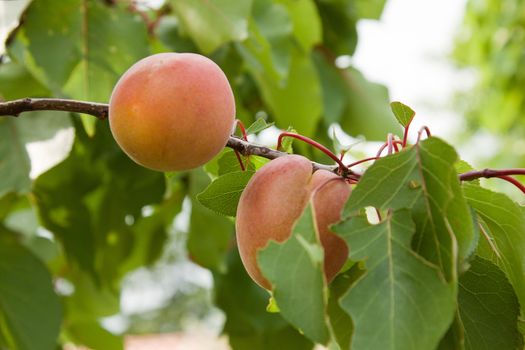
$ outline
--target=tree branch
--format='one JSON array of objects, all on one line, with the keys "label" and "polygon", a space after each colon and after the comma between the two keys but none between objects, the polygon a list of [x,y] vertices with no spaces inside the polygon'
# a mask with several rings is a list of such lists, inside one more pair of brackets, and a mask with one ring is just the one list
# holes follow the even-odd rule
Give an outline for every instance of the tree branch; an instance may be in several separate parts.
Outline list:
[{"label": "tree branch", "polygon": [[[61,111],[88,114],[94,116],[99,119],[108,119],[108,104],[65,99],[47,98],[25,98],[22,99],[4,102],[0,102],[0,116],[11,116],[18,117],[21,113],[30,111],[47,110]],[[227,142],[226,146],[235,150],[244,156],[254,155],[263,157],[269,159],[273,159],[287,155],[288,153],[283,152],[245,141],[235,136],[231,136]],[[459,175],[460,181],[470,181],[481,177],[488,178],[497,177],[505,179],[511,175],[525,175],[525,169],[506,169],[500,170],[486,169],[475,171],[470,171]],[[337,173],[338,169],[338,165],[328,165],[312,162],[314,170],[322,169]]]},{"label": "tree branch", "polygon": [[[235,136],[230,136],[226,146],[233,149],[237,151],[244,156],[254,155],[263,157],[269,159],[273,159],[287,155],[288,153],[276,150],[263,146],[248,142],[241,139]],[[337,165],[328,165],[312,162],[314,170],[318,170],[322,169],[337,173],[338,167]]]},{"label": "tree branch", "polygon": [[[65,99],[47,98],[26,98],[22,99],[4,102],[0,102],[0,116],[11,116],[18,117],[21,113],[26,112],[42,110],[47,110],[71,112],[88,114],[102,120],[108,118],[108,104],[82,101]],[[236,150],[244,156],[254,155],[263,157],[269,159],[274,159],[289,154],[284,152],[279,151],[263,146],[247,142],[232,135],[225,146]],[[322,169],[334,172],[337,172],[337,165],[328,165],[312,162],[314,170]]]},{"label": "tree branch", "polygon": [[469,181],[480,178],[489,178],[505,176],[512,175],[525,175],[525,169],[516,168],[518,169],[505,169],[501,170],[489,169],[477,170],[466,172],[460,175],[460,180],[465,181]]},{"label": "tree branch", "polygon": [[106,119],[108,116],[108,104],[80,101],[66,99],[44,98],[25,98],[16,100],[4,102],[0,102],[0,116],[11,116],[18,117],[21,113],[30,111],[47,110],[73,112],[92,115],[100,119]]}]

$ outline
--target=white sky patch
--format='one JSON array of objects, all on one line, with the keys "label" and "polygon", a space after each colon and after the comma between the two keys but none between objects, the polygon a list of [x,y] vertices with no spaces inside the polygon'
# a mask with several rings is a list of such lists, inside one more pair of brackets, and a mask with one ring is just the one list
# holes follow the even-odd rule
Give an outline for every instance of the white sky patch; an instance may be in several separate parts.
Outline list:
[{"label": "white sky patch", "polygon": [[416,110],[416,118],[411,126],[412,130],[410,140],[415,141],[418,129],[423,125],[427,125],[435,135],[450,139],[456,132],[464,127],[464,118],[452,110],[451,105],[452,97],[457,90],[467,88],[473,84],[473,74],[456,70],[450,60],[450,53],[453,49],[455,36],[463,17],[466,0],[388,0],[380,21],[359,21],[358,26],[359,40],[356,52],[351,61],[368,79],[388,86],[391,101],[401,101]]},{"label": "white sky patch", "polygon": [[48,170],[62,161],[67,157],[72,147],[74,140],[74,130],[71,126],[71,128],[62,129],[58,130],[54,136],[50,139],[42,141],[37,141],[26,144],[26,149],[31,160],[31,164],[30,179],[36,179],[41,174]]},{"label": "white sky patch", "polygon": [[4,44],[7,37],[10,31],[15,28],[18,23],[18,19],[19,15],[27,5],[29,2],[29,0],[9,0],[11,1],[0,0],[0,54],[4,52],[5,48]]}]

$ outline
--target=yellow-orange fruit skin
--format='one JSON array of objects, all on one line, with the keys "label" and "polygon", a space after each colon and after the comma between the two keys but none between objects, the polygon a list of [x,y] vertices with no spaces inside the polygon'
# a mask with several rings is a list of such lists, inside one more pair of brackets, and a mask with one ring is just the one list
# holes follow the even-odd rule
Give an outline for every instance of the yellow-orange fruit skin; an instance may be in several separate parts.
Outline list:
[{"label": "yellow-orange fruit skin", "polygon": [[125,153],[136,162],[148,168],[161,171],[171,171],[192,169],[209,161],[225,146],[233,128],[235,117],[235,105],[233,93],[226,77],[220,68],[211,60],[201,55],[189,53],[161,53],[144,58],[132,66],[120,79],[116,85],[111,96],[109,106],[109,122],[111,131],[116,141]]},{"label": "yellow-orange fruit skin", "polygon": [[254,281],[264,288],[271,289],[271,285],[263,276],[257,264],[257,251],[267,246],[271,239],[281,243],[291,235],[293,226],[304,210],[312,194],[315,193],[314,200],[314,206],[320,239],[325,250],[325,256],[324,267],[327,280],[331,281],[348,257],[348,251],[344,241],[328,230],[328,225],[338,221],[344,204],[350,193],[350,186],[333,174],[327,171],[316,171],[312,176],[312,165],[308,159],[297,155],[290,155],[273,160],[257,171],[247,185],[241,196],[237,210],[236,225],[237,242],[241,258],[248,273]]}]

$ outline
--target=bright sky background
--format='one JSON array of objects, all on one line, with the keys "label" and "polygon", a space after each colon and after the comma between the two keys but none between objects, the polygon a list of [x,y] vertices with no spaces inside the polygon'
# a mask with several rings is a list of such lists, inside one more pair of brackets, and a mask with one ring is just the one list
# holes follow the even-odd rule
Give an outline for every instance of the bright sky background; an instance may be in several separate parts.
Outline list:
[{"label": "bright sky background", "polygon": [[461,116],[452,111],[451,102],[454,91],[466,88],[472,83],[472,76],[455,70],[448,57],[453,47],[455,34],[463,16],[466,0],[389,0],[380,21],[361,21],[358,26],[359,40],[357,51],[352,63],[364,73],[370,80],[384,84],[388,87],[392,101],[400,101],[412,107],[417,112],[413,132],[417,132],[421,124],[429,126],[433,133],[448,139],[463,124]]}]

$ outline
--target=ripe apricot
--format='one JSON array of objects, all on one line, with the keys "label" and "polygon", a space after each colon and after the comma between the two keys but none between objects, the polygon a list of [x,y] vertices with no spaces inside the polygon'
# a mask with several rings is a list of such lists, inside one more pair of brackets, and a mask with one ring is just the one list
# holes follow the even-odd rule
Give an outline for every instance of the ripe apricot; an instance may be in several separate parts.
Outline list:
[{"label": "ripe apricot", "polygon": [[214,157],[225,146],[234,126],[235,110],[234,97],[227,78],[218,65],[206,57],[191,53],[160,53],[142,59],[127,70],[117,83],[111,95],[109,106],[109,122],[111,131],[116,141],[125,153],[136,162],[148,168],[161,171],[171,171],[192,169],[205,163]]},{"label": "ripe apricot", "polygon": [[325,252],[324,265],[324,272],[328,283],[332,280],[348,258],[348,249],[343,239],[331,232],[328,227],[339,220],[342,209],[351,191],[350,186],[342,179],[338,180],[338,175],[325,170],[318,170],[312,174],[312,163],[306,158],[295,154],[275,159],[256,172],[242,193],[237,210],[236,225],[237,241],[242,261],[248,273],[256,283],[267,289],[271,289],[271,285],[263,276],[257,264],[257,251],[267,246],[270,239],[281,243],[290,236],[295,222],[300,216],[313,195],[313,200],[318,231]]}]

